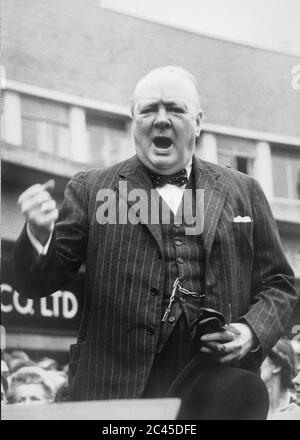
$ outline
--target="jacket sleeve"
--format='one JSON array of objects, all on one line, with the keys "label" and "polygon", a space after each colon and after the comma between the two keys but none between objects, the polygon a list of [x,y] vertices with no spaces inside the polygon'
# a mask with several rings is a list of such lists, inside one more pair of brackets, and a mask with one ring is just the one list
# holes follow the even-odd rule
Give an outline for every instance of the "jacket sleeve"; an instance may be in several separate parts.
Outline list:
[{"label": "jacket sleeve", "polygon": [[85,173],[82,172],[75,175],[73,179],[69,182],[65,190],[65,196],[59,213],[59,217],[54,230],[48,251],[46,255],[39,255],[29,240],[25,224],[22,232],[15,245],[13,258],[15,285],[18,292],[29,298],[36,298],[46,296],[51,294],[57,290],[62,289],[67,282],[75,275],[81,264],[85,259],[88,236],[88,229],[87,206],[88,202],[87,191],[85,187]]},{"label": "jacket sleeve", "polygon": [[294,273],[286,258],[281,242],[278,230],[268,202],[265,195],[257,181],[253,179],[252,184],[253,230],[254,260],[251,289],[252,299],[250,307],[247,313],[243,316],[241,320],[247,323],[254,332],[259,342],[261,349],[254,353],[248,355],[260,362],[281,336],[287,327],[291,317],[299,295],[294,287]]}]

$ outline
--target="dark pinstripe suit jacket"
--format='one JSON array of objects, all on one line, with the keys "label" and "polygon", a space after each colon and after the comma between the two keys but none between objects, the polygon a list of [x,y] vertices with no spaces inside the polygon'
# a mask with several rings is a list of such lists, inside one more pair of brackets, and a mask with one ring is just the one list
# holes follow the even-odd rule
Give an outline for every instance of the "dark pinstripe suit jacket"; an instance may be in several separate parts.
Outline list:
[{"label": "dark pinstripe suit jacket", "polygon": [[[59,217],[47,256],[37,257],[24,230],[16,244],[14,257],[17,289],[28,297],[38,297],[50,294],[58,289],[76,273],[82,262],[86,261],[86,276],[83,308],[78,343],[70,348],[70,385],[73,399],[131,398],[140,396],[147,380],[156,351],[162,313],[162,295],[154,296],[149,293],[152,286],[162,292],[164,283],[164,260],[162,256],[161,230],[159,225],[132,224],[100,225],[96,222],[97,192],[102,188],[110,188],[117,191],[119,182],[126,179],[129,191],[134,188],[142,188],[149,194],[151,186],[148,174],[136,156],[103,171],[93,170],[77,174],[67,186]],[[267,201],[258,183],[244,174],[194,158],[193,169],[197,188],[204,188],[205,217],[203,238],[206,254],[205,285],[207,306],[220,310],[228,319],[231,312],[232,322],[242,319],[250,325],[261,344],[260,361],[281,335],[290,318],[297,295],[293,287],[293,273],[285,257],[274,220]],[[252,223],[234,223],[233,218],[239,215],[251,217]],[[155,332],[146,332],[152,326]]]}]

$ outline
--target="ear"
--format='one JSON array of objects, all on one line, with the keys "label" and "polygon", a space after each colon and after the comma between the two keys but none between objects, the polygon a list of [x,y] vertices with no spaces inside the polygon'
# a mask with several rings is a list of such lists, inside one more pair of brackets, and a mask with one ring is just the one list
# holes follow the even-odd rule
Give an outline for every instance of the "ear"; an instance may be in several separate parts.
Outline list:
[{"label": "ear", "polygon": [[203,116],[203,112],[202,109],[199,109],[196,116],[196,136],[197,138],[200,134],[201,130],[201,121]]},{"label": "ear", "polygon": [[274,368],[272,370],[272,374],[279,374],[281,372],[282,368],[281,366],[274,366]]}]

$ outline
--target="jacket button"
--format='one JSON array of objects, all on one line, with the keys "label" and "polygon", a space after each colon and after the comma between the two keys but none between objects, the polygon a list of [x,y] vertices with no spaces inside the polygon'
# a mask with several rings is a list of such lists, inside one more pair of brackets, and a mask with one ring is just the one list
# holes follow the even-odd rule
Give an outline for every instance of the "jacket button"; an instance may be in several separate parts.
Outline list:
[{"label": "jacket button", "polygon": [[178,223],[174,223],[174,227],[177,228],[179,228],[183,225],[179,223]]},{"label": "jacket button", "polygon": [[177,257],[176,261],[180,264],[183,264],[184,262],[184,261],[181,257]]},{"label": "jacket button", "polygon": [[181,246],[182,245],[182,241],[180,240],[175,240],[175,244],[178,246]]},{"label": "jacket button", "polygon": [[157,296],[159,293],[158,289],[154,288],[151,288],[150,292],[152,294],[150,295]]},{"label": "jacket button", "polygon": [[159,251],[157,251],[156,256],[157,254],[157,258],[161,259],[162,257],[161,252]]},{"label": "jacket button", "polygon": [[149,335],[153,335],[155,333],[155,329],[151,326],[147,328],[147,334]]},{"label": "jacket button", "polygon": [[173,315],[168,318],[169,323],[174,323],[176,319],[175,316],[174,317]]}]

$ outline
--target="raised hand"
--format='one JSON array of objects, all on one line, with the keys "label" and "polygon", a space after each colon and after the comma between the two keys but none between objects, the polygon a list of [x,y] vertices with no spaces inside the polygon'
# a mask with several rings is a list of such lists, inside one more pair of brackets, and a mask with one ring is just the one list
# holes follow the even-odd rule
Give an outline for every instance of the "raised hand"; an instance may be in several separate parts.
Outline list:
[{"label": "raised hand", "polygon": [[38,241],[43,245],[47,242],[54,228],[54,224],[58,217],[58,211],[55,200],[51,196],[49,192],[54,189],[55,181],[52,179],[42,184],[35,184],[28,188],[19,196],[18,200],[22,213],[26,219],[31,232]]}]

